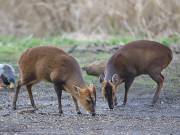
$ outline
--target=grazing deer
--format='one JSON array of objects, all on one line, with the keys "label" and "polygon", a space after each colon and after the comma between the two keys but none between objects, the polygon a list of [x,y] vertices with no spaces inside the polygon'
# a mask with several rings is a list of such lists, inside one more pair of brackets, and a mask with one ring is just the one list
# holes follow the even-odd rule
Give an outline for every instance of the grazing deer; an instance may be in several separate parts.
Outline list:
[{"label": "grazing deer", "polygon": [[97,61],[92,63],[88,65],[87,65],[82,68],[85,72],[86,71],[87,74],[90,75],[98,77],[103,73],[104,73],[105,65],[106,65],[106,61],[102,61],[98,62]]},{"label": "grazing deer", "polygon": [[116,93],[118,85],[119,85],[124,82],[125,84],[125,92],[123,104],[124,105],[126,104],[127,100],[128,91],[135,78],[136,77],[140,75],[145,74],[149,75],[157,84],[157,88],[153,98],[152,104],[154,105],[158,99],[159,97],[161,87],[162,88],[164,80],[164,76],[161,74],[162,70],[166,68],[168,66],[172,59],[172,51],[167,47],[159,43],[152,41],[144,40],[140,40],[138,41],[130,42],[122,47],[109,59],[105,68],[105,75],[101,75],[100,77],[100,81],[102,84],[102,92],[108,103],[109,109],[113,109],[115,104],[117,104]]},{"label": "grazing deer", "polygon": [[95,113],[96,93],[95,87],[93,85],[87,86],[84,81],[82,75],[80,67],[76,60],[71,56],[66,53],[62,50],[56,47],[46,46],[42,46],[38,47],[29,49],[22,54],[19,60],[20,79],[17,85],[17,87],[13,101],[13,109],[16,109],[16,103],[21,86],[26,85],[27,90],[30,98],[31,103],[34,108],[36,108],[33,98],[31,87],[35,84],[43,80],[47,81],[54,84],[54,88],[56,92],[58,98],[59,112],[60,114],[63,113],[62,109],[61,100],[62,90],[66,90],[65,91],[70,93],[75,104],[76,110],[79,115],[81,113],[79,109],[78,102],[85,108],[85,110],[92,114],[94,117]]}]

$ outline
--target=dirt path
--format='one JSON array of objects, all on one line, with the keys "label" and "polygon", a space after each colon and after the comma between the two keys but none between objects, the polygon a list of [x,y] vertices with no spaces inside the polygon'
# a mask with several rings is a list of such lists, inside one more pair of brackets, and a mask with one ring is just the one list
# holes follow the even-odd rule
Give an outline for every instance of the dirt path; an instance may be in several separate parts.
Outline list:
[{"label": "dirt path", "polygon": [[[131,134],[135,135],[146,134],[161,134],[165,135],[176,134],[176,135],[180,134],[180,90],[175,88],[172,92],[170,89],[166,89],[161,93],[161,97],[159,102],[155,107],[151,107],[150,104],[154,91],[151,87],[140,89],[141,85],[137,83],[134,84],[129,93],[128,103],[126,107],[118,106],[112,111],[108,110],[106,103],[104,102],[100,91],[98,92],[97,109],[97,116],[93,117],[83,112],[83,115],[78,116],[75,112],[73,102],[68,93],[63,93],[63,106],[64,114],[61,116],[58,115],[57,102],[56,96],[51,84],[42,83],[35,86],[33,93],[38,110],[34,112],[30,105],[29,100],[27,93],[24,89],[21,92],[17,105],[18,109],[16,111],[12,111],[10,106],[10,102],[7,102],[9,94],[7,91],[1,91],[0,94],[1,95],[0,102],[0,134],[15,134],[13,133],[22,134],[73,134],[77,135],[92,134],[103,134],[107,135],[112,134]],[[120,91],[118,95],[119,95],[119,105],[124,93]]]}]

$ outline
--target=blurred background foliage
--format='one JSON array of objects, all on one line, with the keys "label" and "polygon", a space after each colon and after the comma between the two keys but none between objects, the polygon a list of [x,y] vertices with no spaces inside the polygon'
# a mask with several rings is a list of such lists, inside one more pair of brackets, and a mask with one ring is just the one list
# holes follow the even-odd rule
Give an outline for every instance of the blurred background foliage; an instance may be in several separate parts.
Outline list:
[{"label": "blurred background foliage", "polygon": [[[13,62],[14,64],[22,52],[28,48],[41,45],[53,45],[62,47],[65,51],[74,46],[79,45],[84,45],[80,47],[92,45],[104,45],[113,46],[122,45],[134,40],[143,39],[148,39],[157,41],[162,43],[165,45],[180,44],[180,0],[0,0],[0,62]],[[98,58],[101,59],[110,57],[106,54],[100,53],[92,59]],[[82,57],[77,54],[78,59]]]},{"label": "blurred background foliage", "polygon": [[61,35],[67,33],[82,33],[90,35],[96,34],[127,35],[131,35],[133,38],[139,35],[151,38],[162,36],[171,36],[179,34],[180,30],[180,0],[0,0],[0,34],[3,35],[28,36],[31,35],[38,37],[53,36]]}]

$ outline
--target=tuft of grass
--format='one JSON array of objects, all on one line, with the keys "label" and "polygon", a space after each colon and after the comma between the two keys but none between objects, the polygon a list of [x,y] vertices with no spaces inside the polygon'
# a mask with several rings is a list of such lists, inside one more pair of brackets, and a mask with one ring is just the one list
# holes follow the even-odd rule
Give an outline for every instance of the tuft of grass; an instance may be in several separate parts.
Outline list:
[{"label": "tuft of grass", "polygon": [[168,46],[172,45],[170,44],[175,44],[180,42],[180,37],[178,35],[174,35],[170,37],[165,37],[160,39],[160,42],[165,45]]},{"label": "tuft of grass", "polygon": [[91,84],[91,83],[96,84],[98,83],[98,78],[93,76],[88,75],[85,73],[84,75],[83,73],[84,81],[85,79],[86,83]]}]

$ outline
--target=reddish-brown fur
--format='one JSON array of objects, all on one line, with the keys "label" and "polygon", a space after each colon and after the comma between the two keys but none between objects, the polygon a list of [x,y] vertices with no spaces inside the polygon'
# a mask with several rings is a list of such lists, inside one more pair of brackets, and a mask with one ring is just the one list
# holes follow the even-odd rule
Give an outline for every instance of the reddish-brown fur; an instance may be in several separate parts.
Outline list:
[{"label": "reddish-brown fur", "polygon": [[96,98],[95,87],[91,85],[92,86],[87,86],[84,81],[82,75],[79,65],[75,59],[71,56],[66,53],[62,50],[56,47],[46,46],[40,46],[42,47],[38,47],[29,49],[22,54],[19,60],[18,65],[19,63],[20,77],[20,82],[19,80],[13,103],[13,107],[15,110],[16,106],[16,103],[20,87],[23,85],[26,85],[28,91],[32,106],[35,107],[35,106],[31,90],[32,85],[39,82],[40,81],[44,80],[50,82],[54,84],[54,87],[58,97],[59,108],[59,112],[62,113],[61,97],[62,91],[63,89],[71,94],[76,107],[76,112],[80,113],[77,101],[81,102],[80,103],[86,110],[94,115],[95,113],[95,102]]},{"label": "reddish-brown fur", "polygon": [[[152,41],[142,40],[137,41],[131,42],[125,45],[116,52],[109,60],[106,66],[105,71],[105,77],[101,76],[100,79],[103,85],[102,86],[103,93],[107,100],[110,108],[113,108],[115,103],[116,98],[115,94],[117,86],[123,82],[125,82],[125,91],[124,102],[123,104],[125,105],[127,101],[127,95],[128,91],[136,76],[138,76],[142,74],[148,74],[157,84],[157,89],[154,96],[153,100],[153,104],[156,102],[159,96],[160,90],[162,87],[164,79],[163,75],[161,74],[162,70],[168,66],[172,59],[172,51],[167,47],[159,43]],[[107,83],[111,86],[110,90],[106,88]]]}]

